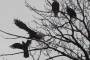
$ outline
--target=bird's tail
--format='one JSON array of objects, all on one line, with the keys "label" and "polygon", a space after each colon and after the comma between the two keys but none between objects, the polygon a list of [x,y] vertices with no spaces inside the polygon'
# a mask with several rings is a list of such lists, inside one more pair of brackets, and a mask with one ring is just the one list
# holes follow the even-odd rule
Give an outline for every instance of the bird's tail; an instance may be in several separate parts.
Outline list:
[{"label": "bird's tail", "polygon": [[55,12],[54,15],[54,17],[58,17],[58,12]]},{"label": "bird's tail", "polygon": [[30,57],[29,56],[28,50],[24,50],[24,57],[26,58]]}]

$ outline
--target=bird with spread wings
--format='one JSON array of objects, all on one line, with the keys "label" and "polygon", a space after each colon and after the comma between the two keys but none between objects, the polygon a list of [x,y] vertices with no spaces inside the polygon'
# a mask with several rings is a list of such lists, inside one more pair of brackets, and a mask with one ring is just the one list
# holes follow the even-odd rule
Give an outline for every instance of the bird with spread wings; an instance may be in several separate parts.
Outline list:
[{"label": "bird with spread wings", "polygon": [[29,34],[29,39],[35,39],[39,40],[43,38],[44,36],[45,38],[45,34],[44,34],[40,32],[38,33],[32,30],[26,26],[26,24],[21,21],[17,19],[14,19],[15,25],[24,30],[28,32]]},{"label": "bird with spread wings", "polygon": [[17,43],[15,43],[10,46],[11,48],[15,49],[19,49],[23,50],[24,54],[24,57],[27,58],[29,57],[28,48],[31,43],[31,40],[27,40],[26,44],[23,40],[22,43],[23,44]]}]

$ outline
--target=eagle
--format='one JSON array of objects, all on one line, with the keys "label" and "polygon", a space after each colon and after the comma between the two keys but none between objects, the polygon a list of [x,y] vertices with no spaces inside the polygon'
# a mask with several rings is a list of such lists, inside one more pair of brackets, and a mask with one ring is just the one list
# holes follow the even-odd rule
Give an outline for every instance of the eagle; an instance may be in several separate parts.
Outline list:
[{"label": "eagle", "polygon": [[59,2],[58,4],[57,0],[53,0],[54,2],[52,4],[52,10],[54,14],[55,17],[58,17],[59,7]]},{"label": "eagle", "polygon": [[76,19],[77,15],[76,17],[76,12],[68,6],[67,7],[67,13],[70,17],[71,18],[69,19],[74,18]]},{"label": "eagle", "polygon": [[39,40],[46,36],[46,35],[40,32],[36,32],[27,27],[26,24],[21,21],[17,19],[14,19],[15,25],[19,27],[19,28],[24,30],[28,32],[29,36],[28,38],[30,39],[34,39]]},{"label": "eagle", "polygon": [[31,40],[27,40],[26,44],[23,40],[22,43],[23,44],[17,43],[15,43],[10,46],[11,48],[16,49],[20,49],[24,51],[24,57],[27,58],[29,57],[28,48],[28,47],[31,43]]}]

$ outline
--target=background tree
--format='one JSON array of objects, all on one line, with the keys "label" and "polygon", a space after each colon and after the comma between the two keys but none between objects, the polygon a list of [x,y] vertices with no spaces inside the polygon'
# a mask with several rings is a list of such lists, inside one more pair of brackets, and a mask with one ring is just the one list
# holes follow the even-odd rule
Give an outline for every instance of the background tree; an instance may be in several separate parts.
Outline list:
[{"label": "background tree", "polygon": [[[51,4],[52,6],[52,1],[46,0],[46,11],[44,11],[34,8],[36,7],[31,7],[33,6],[27,3],[29,2],[25,1],[26,7],[27,7],[34,12],[40,16],[40,18],[36,17],[35,18],[37,19],[33,21],[37,24],[37,32],[39,28],[40,29],[47,35],[44,39],[40,40],[33,40],[37,43],[36,46],[32,45],[31,44],[29,52],[39,52],[38,60],[40,60],[40,59],[43,55],[47,57],[46,60],[53,59],[53,60],[57,58],[62,59],[60,58],[66,57],[70,60],[70,59],[73,60],[90,60],[89,57],[89,52],[90,36],[90,30],[89,26],[90,22],[89,19],[90,21],[90,2],[89,2],[86,0],[58,0],[59,4],[60,4],[58,18],[56,17],[54,17],[54,15],[51,9],[52,9]],[[66,9],[67,5],[71,8],[76,12],[77,17],[76,19],[72,18],[70,23],[69,20],[70,22],[70,18],[68,14],[67,13]],[[2,32],[10,35],[15,36],[18,38],[26,38],[27,40],[27,37],[20,36],[11,34],[3,31],[1,29],[0,31]],[[32,55],[33,60],[35,60],[37,53],[34,54],[30,53],[31,57]],[[7,55],[13,55],[11,54],[4,54]],[[19,54],[24,52],[19,52],[21,53],[16,53]],[[33,42],[32,44],[34,44]],[[53,53],[55,54],[52,54]]]}]

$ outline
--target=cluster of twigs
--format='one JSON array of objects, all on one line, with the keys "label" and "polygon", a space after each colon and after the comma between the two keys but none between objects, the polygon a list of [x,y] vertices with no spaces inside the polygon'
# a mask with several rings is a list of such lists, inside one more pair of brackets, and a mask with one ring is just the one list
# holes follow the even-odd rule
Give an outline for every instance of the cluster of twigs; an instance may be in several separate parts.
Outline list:
[{"label": "cluster of twigs", "polygon": [[[89,28],[90,20],[89,22],[90,18],[89,20],[90,14],[89,15],[90,9],[90,3],[87,2],[89,1],[81,0],[74,0],[76,1],[72,0],[73,1],[69,0],[62,0],[61,2],[61,0],[58,2],[62,5],[60,5],[61,8],[59,12],[60,12],[60,14],[58,18],[56,18],[53,16],[52,15],[52,11],[50,11],[47,9],[49,11],[42,11],[32,7],[33,6],[29,5],[27,1],[25,0],[26,7],[28,7],[28,8],[36,13],[42,17],[40,18],[38,18],[34,17],[37,19],[33,21],[34,22],[39,26],[36,27],[40,27],[39,28],[44,30],[47,36],[48,37],[46,37],[42,40],[36,41],[36,40],[34,41],[38,42],[38,45],[35,47],[32,46],[33,48],[29,50],[30,52],[33,51],[38,51],[36,50],[40,51],[40,53],[38,59],[39,60],[42,52],[44,55],[50,57],[45,60],[47,60],[52,59],[57,57],[61,57],[64,56],[70,58],[68,59],[77,60],[89,60],[89,53],[90,49],[89,51],[90,37],[90,32]],[[74,9],[75,9],[76,13],[77,13],[77,17],[75,21],[75,19],[72,19],[71,24],[70,21],[69,23],[70,19],[66,11],[65,5],[67,4]],[[27,39],[27,37],[20,36],[8,33],[1,30],[0,31],[2,32],[9,35],[18,37],[19,38],[23,38]],[[1,56],[13,55],[22,53],[24,52],[17,52],[19,53],[8,54],[4,54],[0,55]],[[51,2],[48,0],[46,0],[46,5],[51,6]],[[53,53],[58,52],[56,55],[52,55],[51,52]],[[34,60],[34,55],[31,54],[31,55],[33,58],[33,60]],[[38,23],[36,20],[41,21],[40,22],[42,23]],[[43,52],[46,51],[46,53]],[[73,8],[74,7],[76,8]]]}]

